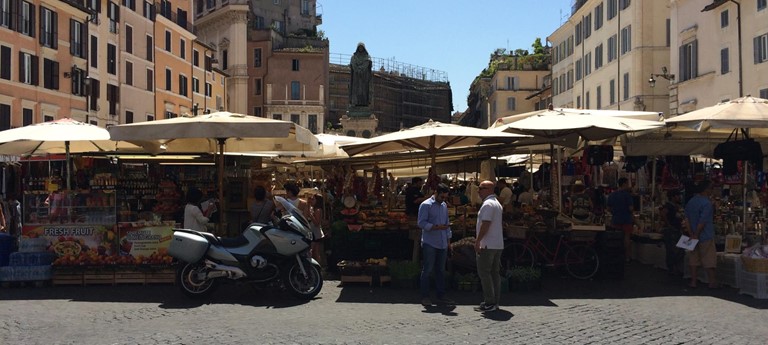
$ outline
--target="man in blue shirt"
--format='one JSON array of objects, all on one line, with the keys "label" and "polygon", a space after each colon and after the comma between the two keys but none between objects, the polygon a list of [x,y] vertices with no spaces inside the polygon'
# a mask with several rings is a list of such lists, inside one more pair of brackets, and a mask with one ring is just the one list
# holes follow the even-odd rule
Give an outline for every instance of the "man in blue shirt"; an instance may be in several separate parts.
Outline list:
[{"label": "man in blue shirt", "polygon": [[432,305],[429,295],[430,285],[430,275],[434,269],[437,292],[437,302],[443,304],[455,304],[445,296],[445,274],[447,253],[452,235],[446,202],[449,192],[449,188],[441,182],[433,196],[423,201],[418,208],[418,226],[422,229],[421,244],[422,248],[423,264],[420,280],[421,304],[426,307]]},{"label": "man in blue shirt", "polygon": [[610,226],[616,230],[623,231],[624,235],[625,259],[629,263],[631,255],[631,235],[633,231],[633,198],[630,192],[630,184],[628,178],[618,178],[618,190],[610,194],[606,202],[611,214],[611,222]]},{"label": "man in blue shirt", "polygon": [[707,271],[707,275],[710,289],[720,287],[716,280],[716,250],[714,238],[713,211],[713,206],[709,198],[711,193],[711,183],[708,179],[696,184],[697,194],[692,197],[685,206],[685,214],[687,221],[687,231],[691,239],[698,239],[699,241],[695,248],[691,253],[689,260],[691,279],[689,286],[693,288],[697,287],[698,267],[703,266]]}]

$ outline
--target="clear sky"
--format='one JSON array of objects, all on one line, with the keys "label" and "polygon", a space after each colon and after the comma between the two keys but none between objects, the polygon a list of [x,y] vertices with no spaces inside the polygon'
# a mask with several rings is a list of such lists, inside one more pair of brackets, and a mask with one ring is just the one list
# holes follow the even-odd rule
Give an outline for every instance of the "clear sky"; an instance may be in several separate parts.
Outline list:
[{"label": "clear sky", "polygon": [[318,0],[317,12],[322,14],[323,24],[318,27],[330,39],[330,54],[353,54],[359,41],[363,42],[372,57],[393,59],[400,62],[443,71],[447,73],[453,95],[454,111],[464,111],[467,107],[466,100],[471,82],[487,65],[491,54],[496,48],[532,50],[531,45],[538,36],[546,45],[546,39],[570,14],[571,0],[344,0]]}]

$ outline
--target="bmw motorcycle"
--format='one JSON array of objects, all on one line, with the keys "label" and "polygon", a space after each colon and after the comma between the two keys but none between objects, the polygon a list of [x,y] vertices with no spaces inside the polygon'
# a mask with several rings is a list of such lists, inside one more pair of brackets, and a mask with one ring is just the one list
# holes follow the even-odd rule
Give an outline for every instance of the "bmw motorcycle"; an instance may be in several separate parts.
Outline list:
[{"label": "bmw motorcycle", "polygon": [[179,261],[176,277],[177,284],[186,295],[195,298],[201,298],[210,295],[223,280],[241,281],[255,284],[260,287],[270,287],[285,288],[297,298],[307,300],[314,298],[321,290],[323,283],[320,264],[309,256],[312,233],[308,221],[294,205],[282,197],[274,197],[284,210],[283,215],[275,225],[253,223],[240,236],[233,238],[225,238],[217,237],[210,233],[184,229],[176,229],[167,253]]}]

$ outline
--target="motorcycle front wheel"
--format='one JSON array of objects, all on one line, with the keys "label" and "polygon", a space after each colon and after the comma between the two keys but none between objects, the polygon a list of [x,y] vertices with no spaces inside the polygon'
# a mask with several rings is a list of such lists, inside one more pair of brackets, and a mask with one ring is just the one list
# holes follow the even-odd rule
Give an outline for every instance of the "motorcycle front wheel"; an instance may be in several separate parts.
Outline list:
[{"label": "motorcycle front wheel", "polygon": [[198,275],[203,275],[206,268],[204,264],[196,263],[182,263],[182,266],[177,270],[176,279],[177,284],[185,295],[192,298],[203,298],[209,296],[215,289],[218,285],[218,281],[215,279],[200,279]]},{"label": "motorcycle front wheel", "polygon": [[315,297],[321,290],[323,283],[323,279],[320,271],[320,267],[305,261],[304,266],[307,271],[307,277],[304,276],[298,263],[294,263],[286,272],[284,279],[284,283],[287,289],[296,297],[303,300],[309,300]]}]

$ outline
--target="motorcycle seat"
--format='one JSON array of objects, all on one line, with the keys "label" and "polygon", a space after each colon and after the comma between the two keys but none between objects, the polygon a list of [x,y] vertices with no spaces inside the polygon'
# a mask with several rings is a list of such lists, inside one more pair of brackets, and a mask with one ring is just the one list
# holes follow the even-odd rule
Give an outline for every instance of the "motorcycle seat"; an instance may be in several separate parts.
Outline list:
[{"label": "motorcycle seat", "polygon": [[243,246],[249,243],[246,237],[241,235],[240,236],[234,237],[228,238],[230,237],[219,237],[217,238],[218,242],[222,247],[227,248],[234,248]]}]

